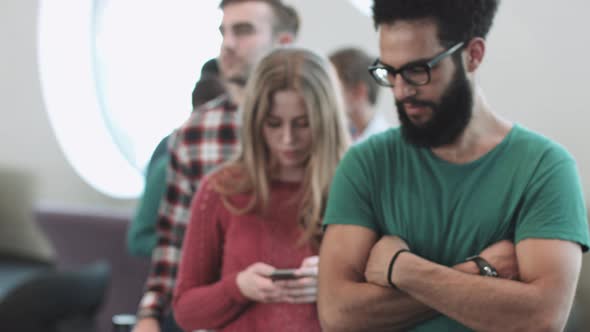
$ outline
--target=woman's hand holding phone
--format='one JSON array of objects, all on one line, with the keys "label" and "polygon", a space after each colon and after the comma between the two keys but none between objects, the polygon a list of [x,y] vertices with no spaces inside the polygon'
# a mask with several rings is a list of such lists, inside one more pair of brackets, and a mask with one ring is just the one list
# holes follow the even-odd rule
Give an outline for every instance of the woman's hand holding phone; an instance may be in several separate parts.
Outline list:
[{"label": "woman's hand holding phone", "polygon": [[300,267],[296,269],[277,269],[267,264],[259,262],[253,264],[238,274],[236,280],[238,287],[243,295],[247,298],[256,302],[269,303],[276,302],[299,303],[312,303],[316,302],[317,292],[317,281],[319,256],[311,256],[304,259]]},{"label": "woman's hand holding phone", "polygon": [[267,264],[258,262],[251,265],[236,276],[236,281],[241,293],[247,298],[254,301],[263,303],[280,302],[285,302],[284,297],[285,296],[283,288],[268,277],[276,270],[274,267]]},{"label": "woman's hand holding phone", "polygon": [[284,293],[284,302],[293,303],[312,303],[316,302],[317,294],[317,281],[319,257],[317,256],[312,256],[304,259],[300,267],[293,272],[296,279],[286,280],[278,280],[274,282],[282,288]]}]

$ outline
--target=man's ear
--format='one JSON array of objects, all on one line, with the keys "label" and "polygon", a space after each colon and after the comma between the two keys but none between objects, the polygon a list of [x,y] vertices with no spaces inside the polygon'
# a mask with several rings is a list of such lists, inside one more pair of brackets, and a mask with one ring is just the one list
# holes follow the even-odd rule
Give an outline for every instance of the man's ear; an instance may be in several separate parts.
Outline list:
[{"label": "man's ear", "polygon": [[295,39],[295,37],[292,33],[284,32],[280,32],[277,37],[277,41],[279,45],[288,45],[294,43]]},{"label": "man's ear", "polygon": [[368,100],[368,89],[367,85],[363,82],[362,81],[355,84],[357,85],[351,88],[354,94],[356,100]]},{"label": "man's ear", "polygon": [[484,39],[479,37],[476,37],[471,40],[466,47],[464,52],[465,54],[465,60],[467,72],[473,72],[477,70],[483,61],[485,54],[486,47],[486,43]]}]

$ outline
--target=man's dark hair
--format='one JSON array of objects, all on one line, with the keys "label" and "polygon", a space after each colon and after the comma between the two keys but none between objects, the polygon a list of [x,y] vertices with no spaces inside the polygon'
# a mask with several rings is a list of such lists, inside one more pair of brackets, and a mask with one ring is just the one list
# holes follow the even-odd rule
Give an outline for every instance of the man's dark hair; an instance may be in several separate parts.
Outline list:
[{"label": "man's dark hair", "polygon": [[192,92],[192,104],[194,110],[205,103],[218,97],[226,92],[226,90],[220,78],[220,74],[217,59],[213,58],[204,63],[201,69],[201,75],[200,80],[196,82]]},{"label": "man's dark hair", "polygon": [[501,0],[374,0],[373,9],[373,15],[375,27],[384,24],[392,24],[400,20],[433,19],[438,27],[438,36],[441,43],[452,44],[463,41],[467,42],[476,37],[486,38]]},{"label": "man's dark hair", "polygon": [[216,58],[212,58],[204,63],[201,68],[201,77],[210,75],[213,76],[219,76],[220,72],[217,59]]},{"label": "man's dark hair", "polygon": [[372,78],[367,69],[373,63],[375,58],[370,56],[362,50],[355,48],[344,48],[332,53],[329,58],[335,68],[341,81],[345,87],[356,87],[359,83],[363,83],[366,85],[370,104],[375,105],[377,100],[379,88],[375,80]]},{"label": "man's dark hair", "polygon": [[248,2],[263,2],[268,4],[273,10],[275,20],[273,29],[275,34],[286,32],[297,36],[300,25],[300,20],[296,10],[292,7],[283,3],[281,0],[221,0],[219,7],[221,9],[230,4]]},{"label": "man's dark hair", "polygon": [[225,88],[222,82],[219,77],[211,76],[204,76],[196,83],[193,89],[192,96],[192,103],[193,109],[196,109],[207,102],[212,100],[220,96],[226,92]]}]

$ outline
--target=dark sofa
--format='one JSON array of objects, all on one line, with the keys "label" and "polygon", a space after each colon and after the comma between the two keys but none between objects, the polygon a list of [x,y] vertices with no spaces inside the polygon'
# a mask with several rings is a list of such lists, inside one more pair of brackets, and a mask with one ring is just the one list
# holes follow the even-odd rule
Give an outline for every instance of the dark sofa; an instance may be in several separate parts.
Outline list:
[{"label": "dark sofa", "polygon": [[96,316],[98,332],[109,332],[113,331],[111,320],[113,315],[125,313],[134,313],[142,294],[143,285],[149,269],[149,259],[133,257],[127,253],[126,244],[126,233],[130,219],[130,214],[113,212],[43,207],[35,210],[36,221],[55,249],[57,267],[61,269],[74,269],[99,261],[108,263],[110,270],[110,280],[103,303]]}]

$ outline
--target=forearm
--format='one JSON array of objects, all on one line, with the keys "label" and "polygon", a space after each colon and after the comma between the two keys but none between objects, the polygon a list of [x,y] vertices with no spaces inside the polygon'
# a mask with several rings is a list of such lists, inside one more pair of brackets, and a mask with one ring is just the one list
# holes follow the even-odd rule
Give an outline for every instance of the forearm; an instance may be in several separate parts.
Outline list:
[{"label": "forearm", "polygon": [[[334,290],[326,294],[324,302],[320,296],[319,309],[324,331],[403,331],[419,323],[436,317],[439,313],[428,306],[402,292],[361,281],[356,282],[346,281],[341,281],[337,286],[329,288]],[[453,267],[458,271],[474,274],[478,273],[474,263],[464,263]]]},{"label": "forearm", "polygon": [[440,265],[435,264],[410,253],[404,253],[396,260],[393,278],[394,283],[402,290],[417,300],[445,315],[477,331],[517,331],[543,330],[543,327],[552,325],[555,318],[549,314],[548,305],[552,300],[545,295],[536,285],[503,279],[464,274]]},{"label": "forearm", "polygon": [[234,273],[225,277],[219,281],[213,284],[199,286],[186,284],[184,280],[180,279],[175,293],[173,306],[175,319],[184,330],[190,331],[200,329],[218,329],[225,326],[241,314],[252,303],[240,293],[236,283],[236,274]]},{"label": "forearm", "polygon": [[364,282],[347,282],[339,283],[331,296],[320,297],[318,304],[323,331],[402,331],[417,323],[436,316],[436,312],[401,292]]}]

